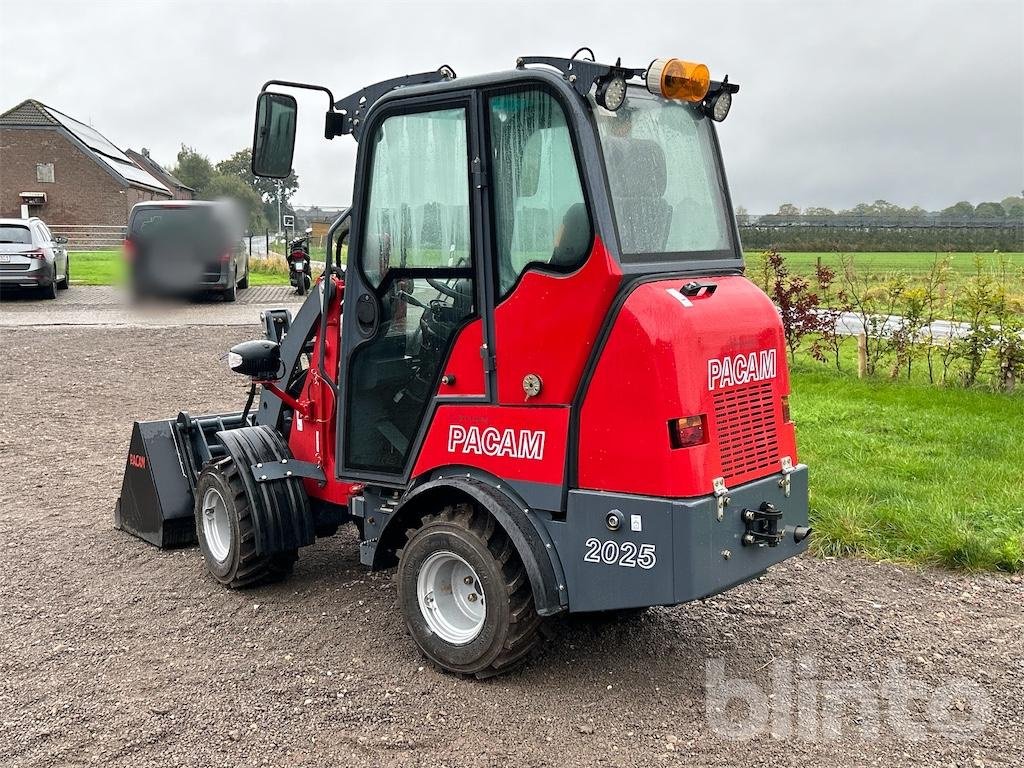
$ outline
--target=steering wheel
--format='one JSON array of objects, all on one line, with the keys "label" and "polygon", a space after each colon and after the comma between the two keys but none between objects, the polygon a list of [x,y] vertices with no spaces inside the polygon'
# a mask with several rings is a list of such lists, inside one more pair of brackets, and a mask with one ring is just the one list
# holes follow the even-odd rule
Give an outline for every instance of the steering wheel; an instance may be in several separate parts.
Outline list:
[{"label": "steering wheel", "polygon": [[426,282],[433,288],[443,295],[453,299],[458,299],[460,296],[459,292],[444,282],[430,278],[426,278]]},{"label": "steering wheel", "polygon": [[404,302],[425,310],[430,308],[412,294],[404,290],[399,290],[396,294],[398,298]]}]

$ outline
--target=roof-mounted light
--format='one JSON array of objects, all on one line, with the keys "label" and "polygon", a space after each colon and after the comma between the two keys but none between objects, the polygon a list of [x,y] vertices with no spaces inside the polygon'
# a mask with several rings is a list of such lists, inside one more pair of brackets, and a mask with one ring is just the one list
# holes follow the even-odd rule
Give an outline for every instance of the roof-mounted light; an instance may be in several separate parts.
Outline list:
[{"label": "roof-mounted light", "polygon": [[704,111],[716,122],[720,122],[724,121],[728,114],[731,107],[732,95],[730,91],[726,90],[721,90],[704,100]]},{"label": "roof-mounted light", "polygon": [[707,66],[699,63],[689,62],[674,58],[656,59],[647,69],[646,88],[653,94],[662,96],[669,99],[675,99],[693,102],[701,102],[705,97],[710,86],[710,74]]},{"label": "roof-mounted light", "polygon": [[614,71],[597,80],[595,96],[596,102],[602,107],[613,112],[618,110],[625,101],[626,91],[626,79],[621,73]]}]

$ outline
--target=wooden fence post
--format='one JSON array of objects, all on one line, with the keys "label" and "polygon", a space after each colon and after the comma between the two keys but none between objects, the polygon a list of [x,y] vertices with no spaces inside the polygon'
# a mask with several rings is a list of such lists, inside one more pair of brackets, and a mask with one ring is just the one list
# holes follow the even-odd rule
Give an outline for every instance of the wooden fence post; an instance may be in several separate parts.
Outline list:
[{"label": "wooden fence post", "polygon": [[857,337],[858,341],[857,345],[858,357],[858,378],[864,378],[867,374],[867,368],[868,364],[867,353],[867,337],[865,332],[861,332]]}]

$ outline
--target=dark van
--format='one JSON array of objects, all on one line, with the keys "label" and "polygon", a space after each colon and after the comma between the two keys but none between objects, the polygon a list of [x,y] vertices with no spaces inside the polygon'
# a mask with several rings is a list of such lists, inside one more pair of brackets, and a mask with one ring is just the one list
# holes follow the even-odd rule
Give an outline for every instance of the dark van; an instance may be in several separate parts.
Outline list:
[{"label": "dark van", "polygon": [[249,260],[242,238],[244,220],[240,209],[229,201],[166,201],[137,203],[129,215],[125,246],[130,284],[135,296],[194,296],[215,292],[221,295],[225,301],[235,301],[237,290],[247,288],[249,281]]}]

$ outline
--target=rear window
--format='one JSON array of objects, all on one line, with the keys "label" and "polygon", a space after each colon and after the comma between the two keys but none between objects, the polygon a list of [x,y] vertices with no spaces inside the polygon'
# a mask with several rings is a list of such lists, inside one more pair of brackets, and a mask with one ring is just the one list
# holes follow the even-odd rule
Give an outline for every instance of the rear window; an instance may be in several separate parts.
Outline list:
[{"label": "rear window", "polygon": [[176,238],[183,234],[207,238],[213,237],[222,242],[231,243],[240,239],[242,235],[242,223],[239,219],[237,211],[230,205],[219,205],[151,207],[139,208],[133,212],[129,225],[129,236],[136,240]]},{"label": "rear window", "polygon": [[13,225],[0,225],[0,243],[13,243],[32,244],[31,233],[27,226]]},{"label": "rear window", "polygon": [[710,120],[694,105],[659,98],[638,87],[630,86],[625,104],[614,114],[595,106],[594,110],[605,161],[622,255],[625,261],[661,261],[681,259],[733,257],[731,227]]}]

